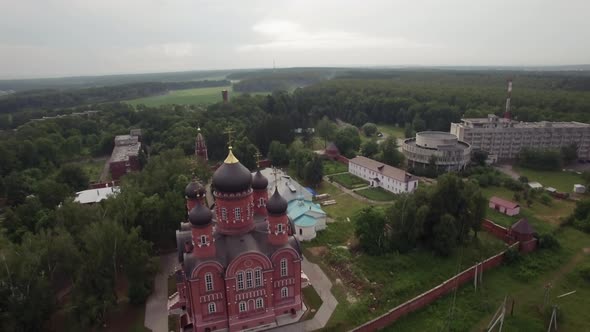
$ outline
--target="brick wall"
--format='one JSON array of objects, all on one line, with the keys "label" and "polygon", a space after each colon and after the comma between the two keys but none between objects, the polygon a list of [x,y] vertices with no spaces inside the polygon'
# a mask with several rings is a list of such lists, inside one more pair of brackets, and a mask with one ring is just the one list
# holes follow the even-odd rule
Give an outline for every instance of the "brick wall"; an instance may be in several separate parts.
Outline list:
[{"label": "brick wall", "polygon": [[497,224],[492,221],[488,219],[483,219],[482,222],[482,229],[499,239],[509,244],[511,244],[515,242],[509,235],[509,231],[507,228]]},{"label": "brick wall", "polygon": [[349,161],[349,159],[341,155],[339,155],[335,157],[334,160],[346,165],[348,165]]},{"label": "brick wall", "polygon": [[[433,302],[444,295],[448,294],[456,288],[470,281],[475,277],[476,264],[426,292],[392,309],[385,314],[366,323],[352,330],[354,332],[359,332],[374,331],[388,326],[404,315],[416,311]],[[478,269],[483,267],[483,272],[498,266],[503,262],[505,251],[500,253],[485,260]],[[518,245],[519,244],[515,244],[510,247]]]}]

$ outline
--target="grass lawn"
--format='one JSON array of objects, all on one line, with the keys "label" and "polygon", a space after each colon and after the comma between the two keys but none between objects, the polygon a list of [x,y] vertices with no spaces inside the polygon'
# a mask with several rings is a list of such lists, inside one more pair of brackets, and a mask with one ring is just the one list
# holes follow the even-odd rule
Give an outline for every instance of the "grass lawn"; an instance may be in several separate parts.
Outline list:
[{"label": "grass lawn", "polygon": [[392,193],[382,188],[368,188],[360,190],[354,192],[369,199],[377,201],[391,201],[395,200],[396,196]]},{"label": "grass lawn", "polygon": [[[125,102],[134,105],[143,104],[147,106],[157,107],[157,106],[174,104],[197,105],[207,105],[223,101],[222,100],[221,91],[225,89],[229,90],[230,98],[240,93],[234,93],[231,86],[227,86],[223,87],[211,87],[177,90],[172,90],[165,94],[161,95],[139,98],[127,101]],[[268,93],[255,93],[265,95]]]},{"label": "grass lawn", "polygon": [[[330,195],[330,199],[336,200],[337,204],[326,206],[322,206],[322,209],[327,213],[330,218],[337,220],[344,220],[348,217],[352,218],[356,212],[369,205],[356,199],[350,195],[343,192],[333,185],[323,180],[321,184],[316,190],[320,195],[325,193]],[[328,225],[327,229],[318,233],[319,237],[322,233],[326,233],[335,223]]]},{"label": "grass lawn", "polygon": [[539,171],[521,167],[515,166],[512,169],[521,175],[528,177],[530,183],[536,181],[540,183],[545,187],[553,187],[560,191],[571,193],[573,190],[573,184],[583,184],[584,182],[580,176],[574,172],[554,171]]},{"label": "grass lawn", "polygon": [[[549,282],[553,283],[550,292],[550,304],[557,304],[563,316],[558,319],[559,331],[590,331],[590,325],[587,311],[590,306],[590,283],[583,281],[576,269],[577,265],[590,263],[590,255],[583,253],[582,248],[589,246],[589,236],[572,228],[566,227],[556,234],[562,246],[561,250],[540,250],[525,256],[517,264],[505,265],[484,273],[482,286],[476,294],[472,285],[466,285],[459,289],[455,300],[452,295],[445,296],[424,309],[402,318],[384,331],[438,331],[442,330],[461,331],[482,331],[507,295],[509,306],[514,298],[514,316],[509,315],[505,321],[503,331],[546,331],[550,314],[542,309],[544,286]],[[559,299],[555,297],[576,289],[575,294]],[[448,315],[453,307],[453,316]]]},{"label": "grass lawn", "polygon": [[334,181],[345,187],[349,189],[352,189],[365,186],[368,185],[368,182],[364,180],[349,173],[344,173],[346,174],[341,174],[335,175],[331,177]]},{"label": "grass lawn", "polygon": [[176,279],[174,275],[168,277],[167,282],[168,296],[170,296],[177,292],[177,290]]},{"label": "grass lawn", "polygon": [[331,160],[323,160],[322,162],[324,175],[328,175],[338,173],[348,172],[348,167],[345,165],[339,162]]},{"label": "grass lawn", "polygon": [[381,132],[397,138],[405,138],[405,128],[392,125],[384,124],[378,124],[377,126],[379,131]]},{"label": "grass lawn", "polygon": [[316,291],[311,285],[306,287],[302,289],[303,300],[308,308],[308,313],[305,319],[312,319],[315,315],[323,303],[323,302],[319,295]]},{"label": "grass lawn", "polygon": [[[357,300],[352,304],[337,297],[340,302],[328,324],[328,328],[336,330],[357,325],[373,318],[429,289],[469,266],[504,249],[506,245],[488,234],[481,232],[478,239],[474,239],[462,248],[458,248],[448,257],[441,257],[437,256],[427,249],[419,249],[406,254],[400,254],[394,253],[382,256],[370,256],[363,254],[350,254],[349,272],[343,272],[345,276],[351,274],[356,276],[351,283],[348,279],[343,281],[348,291],[352,291]],[[433,329],[426,328],[421,330],[428,331]]]},{"label": "grass lawn", "polygon": [[[557,228],[566,217],[571,214],[575,207],[575,203],[567,200],[553,199],[550,205],[544,205],[536,198],[530,208],[522,199],[520,203],[521,207],[519,215],[511,217],[498,212],[489,208],[487,210],[487,217],[497,223],[508,227],[521,218],[526,217],[536,231],[540,233],[549,232]],[[488,187],[482,189],[485,197],[489,199],[492,195],[513,201],[514,192],[503,187]]]}]

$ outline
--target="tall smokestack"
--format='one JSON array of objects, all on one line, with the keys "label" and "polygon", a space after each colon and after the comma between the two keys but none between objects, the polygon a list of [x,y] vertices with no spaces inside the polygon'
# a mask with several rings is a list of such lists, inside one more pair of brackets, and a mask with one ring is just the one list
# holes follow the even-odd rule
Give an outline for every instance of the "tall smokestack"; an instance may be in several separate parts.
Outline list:
[{"label": "tall smokestack", "polygon": [[507,96],[506,102],[506,106],[504,116],[505,119],[511,119],[510,108],[510,104],[512,88],[512,79],[508,79]]},{"label": "tall smokestack", "polygon": [[227,103],[229,99],[228,96],[228,90],[222,90],[222,98],[224,103]]}]

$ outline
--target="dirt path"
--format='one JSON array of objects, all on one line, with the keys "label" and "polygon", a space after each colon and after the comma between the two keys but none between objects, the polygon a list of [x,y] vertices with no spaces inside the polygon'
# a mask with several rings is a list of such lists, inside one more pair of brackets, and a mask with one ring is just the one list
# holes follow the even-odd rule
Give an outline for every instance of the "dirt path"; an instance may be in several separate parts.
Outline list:
[{"label": "dirt path", "polygon": [[512,165],[506,164],[501,164],[503,165],[498,165],[494,167],[499,170],[501,172],[511,177],[512,179],[517,180],[519,179],[520,175],[520,174],[513,170]]}]

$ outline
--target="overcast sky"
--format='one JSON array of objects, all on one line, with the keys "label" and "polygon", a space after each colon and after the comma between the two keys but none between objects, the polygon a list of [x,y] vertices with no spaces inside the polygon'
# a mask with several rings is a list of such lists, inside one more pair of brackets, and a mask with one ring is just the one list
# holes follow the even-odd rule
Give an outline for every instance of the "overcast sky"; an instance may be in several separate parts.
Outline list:
[{"label": "overcast sky", "polygon": [[590,0],[413,0],[409,1],[347,0],[234,1],[226,0],[0,0],[0,78],[38,77],[238,68],[272,67],[274,58],[277,67],[318,66],[448,65],[553,65],[590,63]]}]

